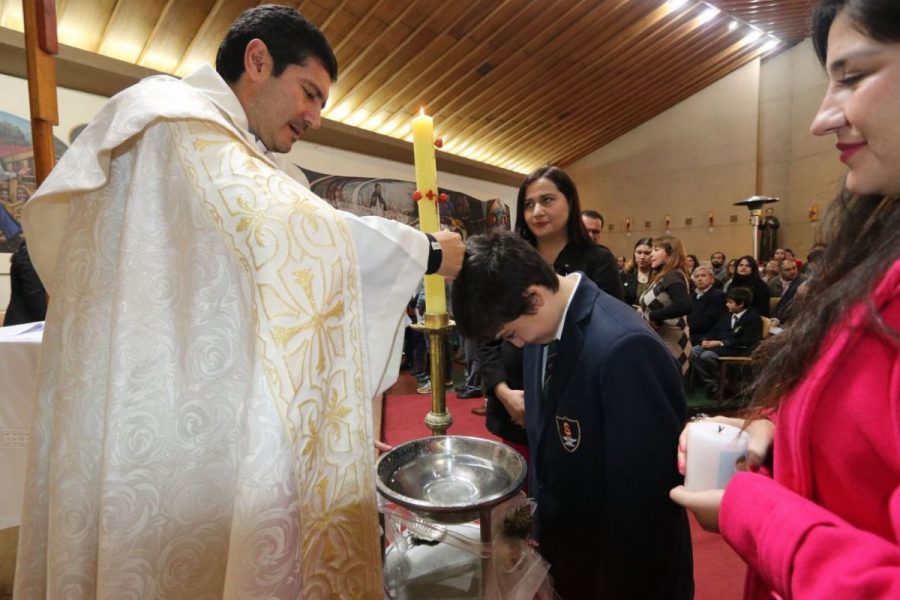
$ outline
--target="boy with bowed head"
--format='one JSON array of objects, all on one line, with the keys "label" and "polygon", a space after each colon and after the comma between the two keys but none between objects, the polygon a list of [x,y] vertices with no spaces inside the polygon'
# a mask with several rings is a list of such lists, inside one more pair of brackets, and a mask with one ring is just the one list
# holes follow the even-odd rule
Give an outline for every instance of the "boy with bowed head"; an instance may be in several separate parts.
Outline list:
[{"label": "boy with bowed head", "polygon": [[529,488],[537,503],[535,525],[538,548],[550,564],[555,588],[563,598],[687,599],[693,596],[691,542],[686,513],[668,499],[668,488],[680,480],[672,452],[686,412],[680,373],[669,351],[632,308],[602,291],[582,272],[559,276],[531,244],[512,234],[496,233],[468,239],[466,261],[452,289],[453,310],[461,334],[484,340],[500,338],[524,348],[525,409],[526,429],[531,456]]}]

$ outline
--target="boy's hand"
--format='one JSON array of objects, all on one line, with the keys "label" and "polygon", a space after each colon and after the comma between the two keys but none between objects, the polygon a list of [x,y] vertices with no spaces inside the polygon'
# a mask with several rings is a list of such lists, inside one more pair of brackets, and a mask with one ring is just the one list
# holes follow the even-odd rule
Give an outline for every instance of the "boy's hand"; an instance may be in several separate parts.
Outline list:
[{"label": "boy's hand", "polygon": [[516,390],[512,389],[504,382],[495,386],[495,393],[508,412],[513,422],[524,428],[525,424],[524,390]]}]

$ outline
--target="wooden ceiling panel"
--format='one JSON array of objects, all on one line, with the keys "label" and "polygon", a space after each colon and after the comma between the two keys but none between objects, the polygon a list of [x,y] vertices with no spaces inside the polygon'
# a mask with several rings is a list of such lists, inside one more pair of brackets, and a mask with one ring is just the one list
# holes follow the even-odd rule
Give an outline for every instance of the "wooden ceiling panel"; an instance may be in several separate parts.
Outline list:
[{"label": "wooden ceiling panel", "polygon": [[169,0],[148,38],[141,54],[135,64],[162,71],[168,71],[175,68],[196,33],[217,0],[193,0],[186,6],[177,9],[178,0]]},{"label": "wooden ceiling panel", "polygon": [[127,62],[136,63],[143,52],[166,7],[167,0],[118,0],[112,13],[106,24],[97,50],[99,54],[116,57]]},{"label": "wooden ceiling panel", "polygon": [[[569,163],[604,145],[757,57],[765,58],[804,39],[814,0],[710,0],[722,12],[712,15],[707,4],[693,0],[676,10],[664,0],[477,0],[273,0],[297,8],[327,34],[338,58],[341,72],[325,113],[329,120],[406,140],[412,115],[424,104],[435,120],[448,152],[504,168],[527,171],[545,162]],[[149,68],[184,75],[203,62],[213,63],[216,49],[229,24],[244,10],[265,0],[57,0],[60,41],[90,52],[99,52]],[[21,31],[21,0],[0,0],[0,26]]]}]

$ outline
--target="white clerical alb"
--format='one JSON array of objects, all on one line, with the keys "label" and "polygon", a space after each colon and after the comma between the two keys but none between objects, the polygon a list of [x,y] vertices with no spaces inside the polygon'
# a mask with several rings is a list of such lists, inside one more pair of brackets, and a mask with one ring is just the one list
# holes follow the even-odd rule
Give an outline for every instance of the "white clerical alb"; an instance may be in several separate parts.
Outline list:
[{"label": "white clerical alb", "polygon": [[16,598],[381,598],[371,405],[373,395],[392,381],[388,365],[405,304],[425,269],[428,248],[423,234],[399,224],[341,214],[286,175],[255,143],[237,99],[210,68],[182,82],[169,77],[152,77],[112,98],[83,132],[25,208],[24,221],[32,257],[51,298],[45,333],[15,585]]}]

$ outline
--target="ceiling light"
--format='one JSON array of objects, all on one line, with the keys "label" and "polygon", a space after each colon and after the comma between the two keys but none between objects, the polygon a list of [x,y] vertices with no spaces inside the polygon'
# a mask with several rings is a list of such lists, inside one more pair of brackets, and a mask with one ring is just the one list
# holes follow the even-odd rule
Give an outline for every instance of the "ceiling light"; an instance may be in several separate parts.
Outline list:
[{"label": "ceiling light", "polygon": [[327,118],[338,121],[342,121],[350,115],[351,111],[349,103],[342,103],[334,106],[327,112]]},{"label": "ceiling light", "polygon": [[744,38],[745,42],[750,43],[754,42],[759,39],[763,35],[761,30],[755,28],[751,28],[750,32]]},{"label": "ceiling light", "polygon": [[776,38],[770,36],[768,40],[761,48],[762,53],[768,52],[772,50],[779,45],[780,41]]},{"label": "ceiling light", "polygon": [[687,0],[667,0],[667,4],[671,10],[675,10],[680,8],[687,4]]},{"label": "ceiling light", "polygon": [[728,28],[729,31],[733,31],[739,27],[739,25],[738,21],[732,19],[729,23]]},{"label": "ceiling light", "polygon": [[370,112],[363,110],[357,110],[352,113],[344,122],[352,126],[358,126],[370,117]]},{"label": "ceiling light", "polygon": [[704,24],[708,22],[718,15],[720,11],[719,9],[713,6],[707,5],[707,7],[701,14],[699,18],[699,23]]}]

